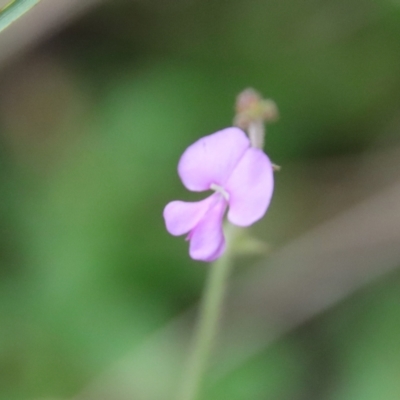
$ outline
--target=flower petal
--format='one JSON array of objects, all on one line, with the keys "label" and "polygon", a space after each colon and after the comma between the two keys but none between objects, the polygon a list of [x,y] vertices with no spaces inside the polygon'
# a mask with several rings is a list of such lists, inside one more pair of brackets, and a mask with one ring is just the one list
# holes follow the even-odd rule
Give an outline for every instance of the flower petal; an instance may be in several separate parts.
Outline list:
[{"label": "flower petal", "polygon": [[240,226],[248,226],[260,219],[265,213],[270,203],[273,191],[274,182],[273,181],[273,168],[269,159],[262,150],[255,148],[249,148],[246,152],[233,172],[228,182],[226,183],[225,188],[230,193],[228,220],[233,224]]},{"label": "flower petal", "polygon": [[163,213],[167,231],[171,234],[177,236],[187,233],[194,228],[203,217],[215,201],[212,195],[202,201],[194,202],[173,201],[167,204]]},{"label": "flower petal", "polygon": [[179,162],[178,168],[178,172],[181,179],[186,188],[192,191],[202,191],[209,190],[212,183],[223,186],[227,180],[246,150],[250,145],[249,140],[244,132],[238,128],[231,127],[201,138],[186,149]]},{"label": "flower petal", "polygon": [[192,258],[196,260],[208,261],[213,261],[221,255],[225,249],[225,241],[222,226],[222,219],[227,206],[226,200],[220,194],[215,194],[209,197],[217,196],[217,201],[207,212],[199,223],[190,233],[190,244],[189,253]]}]

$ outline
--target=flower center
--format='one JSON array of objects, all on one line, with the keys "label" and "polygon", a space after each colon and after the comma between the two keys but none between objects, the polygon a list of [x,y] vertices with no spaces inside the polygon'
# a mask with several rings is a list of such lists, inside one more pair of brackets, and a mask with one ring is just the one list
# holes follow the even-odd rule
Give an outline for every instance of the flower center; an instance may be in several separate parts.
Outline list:
[{"label": "flower center", "polygon": [[226,201],[229,201],[230,196],[228,192],[221,186],[218,185],[214,183],[212,183],[210,187],[210,189],[215,191],[215,192],[219,193],[223,196]]}]

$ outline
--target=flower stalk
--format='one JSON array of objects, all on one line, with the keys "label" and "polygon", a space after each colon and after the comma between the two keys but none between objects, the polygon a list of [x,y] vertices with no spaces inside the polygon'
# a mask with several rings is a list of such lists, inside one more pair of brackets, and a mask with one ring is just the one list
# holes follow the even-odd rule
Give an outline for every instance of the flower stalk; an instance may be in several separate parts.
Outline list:
[{"label": "flower stalk", "polygon": [[262,149],[264,146],[265,128],[262,119],[256,119],[248,124],[248,133],[252,146],[256,148]]},{"label": "flower stalk", "polygon": [[189,360],[183,379],[183,383],[178,398],[180,400],[194,400],[198,399],[204,378],[204,374],[207,367],[217,330],[228,279],[232,268],[234,256],[234,246],[232,246],[240,229],[233,225],[229,224],[226,229],[226,237],[228,245],[224,254],[211,265],[204,290],[200,307],[200,312],[198,320]]}]

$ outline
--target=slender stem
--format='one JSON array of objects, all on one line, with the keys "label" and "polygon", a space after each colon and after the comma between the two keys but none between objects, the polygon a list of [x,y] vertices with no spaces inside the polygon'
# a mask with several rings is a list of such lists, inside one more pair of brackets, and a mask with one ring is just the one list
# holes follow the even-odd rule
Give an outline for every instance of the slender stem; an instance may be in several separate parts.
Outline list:
[{"label": "slender stem", "polygon": [[235,232],[239,229],[229,224],[226,234],[227,248],[224,254],[210,266],[209,273],[203,294],[198,322],[189,360],[188,365],[184,373],[182,386],[178,398],[180,400],[196,400],[198,397],[214,339],[216,334],[228,277],[232,266],[233,252],[232,240],[234,240]]},{"label": "slender stem", "polygon": [[2,31],[28,11],[41,0],[13,0],[6,6],[0,11],[0,32]]},{"label": "slender stem", "polygon": [[266,128],[262,119],[255,119],[249,124],[248,129],[248,133],[251,143],[252,147],[256,147],[257,148],[262,149],[264,145],[264,140],[266,132]]}]

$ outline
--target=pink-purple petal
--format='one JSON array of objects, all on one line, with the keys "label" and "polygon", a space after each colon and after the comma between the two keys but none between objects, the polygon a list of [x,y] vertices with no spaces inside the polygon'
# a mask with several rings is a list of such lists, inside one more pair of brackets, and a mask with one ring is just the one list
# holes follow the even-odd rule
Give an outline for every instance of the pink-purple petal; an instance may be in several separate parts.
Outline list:
[{"label": "pink-purple petal", "polygon": [[218,194],[213,194],[212,196],[217,196],[218,201],[210,208],[201,220],[190,233],[190,244],[189,253],[192,259],[210,262],[218,258],[222,254],[225,249],[225,241],[222,226],[223,215],[227,206],[226,200]]},{"label": "pink-purple petal", "polygon": [[238,128],[230,127],[209,135],[198,140],[186,149],[179,162],[178,168],[178,172],[181,179],[186,188],[192,191],[202,191],[209,190],[212,183],[223,186],[241,158],[250,145],[249,139],[243,131]]},{"label": "pink-purple petal", "polygon": [[214,201],[213,196],[211,196],[201,201],[195,202],[173,201],[167,204],[163,213],[167,231],[171,234],[177,236],[187,233],[194,228],[206,213]]},{"label": "pink-purple petal", "polygon": [[269,159],[261,149],[249,148],[243,156],[239,163],[231,175],[225,187],[230,195],[229,205],[228,220],[233,224],[240,226],[248,226],[263,217],[270,203],[273,191],[274,182],[273,179],[273,168]]}]

